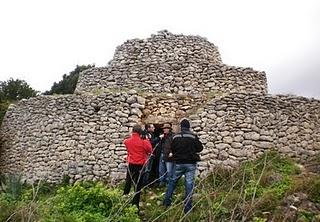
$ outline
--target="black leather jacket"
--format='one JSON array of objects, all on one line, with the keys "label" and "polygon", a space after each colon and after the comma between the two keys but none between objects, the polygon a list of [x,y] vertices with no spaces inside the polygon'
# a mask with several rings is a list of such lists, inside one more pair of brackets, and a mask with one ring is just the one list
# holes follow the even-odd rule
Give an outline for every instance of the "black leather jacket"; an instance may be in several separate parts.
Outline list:
[{"label": "black leather jacket", "polygon": [[171,149],[173,154],[173,158],[176,163],[195,163],[200,160],[199,154],[197,154],[203,150],[203,146],[198,137],[187,129],[183,128],[181,132],[173,136],[173,138],[171,144]]}]

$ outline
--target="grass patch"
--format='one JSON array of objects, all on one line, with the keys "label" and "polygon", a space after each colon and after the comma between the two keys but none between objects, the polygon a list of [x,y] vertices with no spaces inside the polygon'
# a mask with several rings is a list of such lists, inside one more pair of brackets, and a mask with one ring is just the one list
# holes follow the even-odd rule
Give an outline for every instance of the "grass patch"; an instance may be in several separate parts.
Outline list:
[{"label": "grass patch", "polygon": [[320,204],[320,174],[305,175],[294,161],[284,157],[275,152],[268,152],[256,160],[243,163],[239,168],[232,170],[217,168],[207,177],[203,179],[196,179],[193,201],[193,208],[190,214],[186,215],[183,213],[184,183],[183,177],[179,182],[173,197],[173,204],[168,208],[163,208],[162,203],[166,189],[152,187],[143,189],[141,197],[140,217],[135,206],[131,206],[132,195],[122,196],[123,183],[114,188],[99,182],[83,182],[69,185],[67,181],[59,185],[53,185],[41,182],[33,186],[19,183],[13,179],[2,180],[2,188],[0,194],[0,221],[6,221],[9,217],[11,221],[255,221],[259,222],[283,220],[296,221],[319,221],[319,212],[313,207],[306,209],[301,206],[290,220],[286,214],[288,199],[293,194],[302,193],[307,199],[308,203]]},{"label": "grass patch", "polygon": [[[243,163],[238,169],[230,170],[218,168],[210,175],[207,178],[197,181],[194,193],[194,208],[191,214],[186,216],[182,213],[183,205],[184,186],[181,183],[176,192],[176,200],[170,208],[165,210],[161,208],[159,201],[163,200],[163,194],[164,190],[154,192],[156,197],[148,201],[148,207],[143,208],[146,212],[145,219],[147,221],[229,221],[265,221],[272,215],[295,184],[295,177],[300,175],[300,169],[296,163],[290,159],[281,156],[276,152],[272,151],[266,153],[256,160]],[[311,192],[315,192],[318,184],[314,182],[314,188]]]}]

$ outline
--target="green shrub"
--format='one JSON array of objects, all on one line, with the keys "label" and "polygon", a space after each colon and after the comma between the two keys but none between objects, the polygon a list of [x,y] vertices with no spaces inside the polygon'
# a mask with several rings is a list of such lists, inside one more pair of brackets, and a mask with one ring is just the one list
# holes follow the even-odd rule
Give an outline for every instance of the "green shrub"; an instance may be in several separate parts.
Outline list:
[{"label": "green shrub", "polygon": [[316,176],[318,177],[315,177],[310,180],[309,181],[308,188],[309,186],[308,193],[309,195],[311,200],[316,201],[314,202],[320,203],[320,176]]},{"label": "green shrub", "polygon": [[22,177],[19,175],[7,175],[5,176],[1,176],[1,182],[0,180],[1,186],[0,192],[1,191],[11,196],[14,200],[18,200],[21,196],[22,191],[24,184],[21,179]]},{"label": "green shrub", "polygon": [[318,175],[311,176],[307,177],[304,175],[294,178],[293,185],[290,190],[290,193],[302,192],[308,194],[309,197],[311,201],[313,201],[317,203],[320,203],[320,176]]},{"label": "green shrub", "polygon": [[254,217],[253,220],[253,222],[267,222],[267,219],[259,217]]},{"label": "green shrub", "polygon": [[213,215],[217,216],[215,217],[220,217],[224,215],[229,213],[228,207],[227,209],[222,203],[224,202],[215,202],[212,207],[213,213],[214,211]]},{"label": "green shrub", "polygon": [[264,170],[264,172],[268,172],[272,171],[280,173],[282,175],[291,175],[298,174],[302,171],[301,170],[298,166],[292,159],[282,156],[277,152],[273,151],[267,151],[255,161],[251,161],[243,163],[240,168],[240,171],[244,171],[245,172],[250,176],[259,176]]},{"label": "green shrub", "polygon": [[278,198],[279,199],[283,198],[286,193],[290,190],[293,185],[292,179],[290,177],[286,176],[280,181],[276,183],[271,185],[270,187],[266,189],[266,192],[274,193]]},{"label": "green shrub", "polygon": [[266,192],[259,198],[258,198],[255,204],[255,209],[259,214],[259,211],[271,211],[275,210],[278,205],[280,201],[278,197],[275,193],[271,192]]},{"label": "green shrub", "polygon": [[3,119],[8,108],[10,104],[10,101],[1,101],[1,98],[0,101],[0,126],[1,124]]},{"label": "green shrub", "polygon": [[298,217],[297,221],[301,222],[303,221],[307,222],[316,221],[312,219],[316,218],[314,217],[316,216],[315,213],[304,210],[303,210],[298,213]]},{"label": "green shrub", "polygon": [[[184,181],[180,179],[173,197],[173,204],[169,209],[161,206],[164,196],[165,188],[151,188],[141,195],[141,212],[144,216],[140,219],[148,221],[249,221],[264,222],[272,218],[284,220],[289,215],[283,215],[285,209],[283,204],[287,195],[297,192],[308,194],[309,200],[320,204],[320,176],[313,174],[299,174],[299,169],[293,161],[274,152],[268,152],[256,160],[243,163],[239,168],[232,170],[227,170],[219,168],[206,178],[196,179],[193,203],[194,208],[190,214],[186,215],[183,212]],[[35,221],[51,222],[56,221],[68,222],[123,221],[140,221],[136,207],[130,205],[130,200],[123,197],[120,189],[124,184],[120,185],[116,188],[107,188],[102,183],[88,182],[83,182],[70,185],[66,176],[64,183],[59,185],[53,185],[45,183],[40,183],[36,186],[26,186],[7,179],[1,181],[7,181],[0,192],[0,221],[5,221],[10,217],[12,221],[28,221],[28,217]],[[295,216],[298,221],[318,221],[320,216],[310,208],[308,211],[300,211]],[[23,192],[19,192],[20,184]]]},{"label": "green shrub", "polygon": [[45,205],[43,207],[44,216],[43,221],[74,221],[78,222],[93,221],[140,221],[140,220],[137,214],[137,208],[128,204],[122,197],[121,192],[117,189],[106,188],[102,183],[81,182],[74,185],[69,185],[58,189],[57,194]]},{"label": "green shrub", "polygon": [[11,195],[6,193],[0,193],[0,221],[6,221],[10,216],[10,215],[14,213],[15,208],[15,204]]},{"label": "green shrub", "polygon": [[263,190],[262,188],[257,181],[253,180],[251,180],[246,184],[245,191],[244,189],[246,199],[249,200],[256,197],[260,197],[263,192]]},{"label": "green shrub", "polygon": [[233,171],[229,169],[228,169],[217,167],[206,179],[206,184],[210,186],[206,187],[214,189],[223,186],[232,184],[233,176]]}]

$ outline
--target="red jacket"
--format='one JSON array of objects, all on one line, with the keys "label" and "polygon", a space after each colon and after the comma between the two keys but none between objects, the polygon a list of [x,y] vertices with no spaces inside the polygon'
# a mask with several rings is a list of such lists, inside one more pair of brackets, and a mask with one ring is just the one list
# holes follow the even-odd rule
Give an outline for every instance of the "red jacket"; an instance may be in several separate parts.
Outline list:
[{"label": "red jacket", "polygon": [[144,140],[139,137],[141,136],[137,133],[132,133],[131,137],[125,140],[124,141],[128,154],[127,156],[127,160],[129,164],[135,164],[144,165],[147,160],[148,156],[152,151],[152,146],[149,140],[147,139]]}]

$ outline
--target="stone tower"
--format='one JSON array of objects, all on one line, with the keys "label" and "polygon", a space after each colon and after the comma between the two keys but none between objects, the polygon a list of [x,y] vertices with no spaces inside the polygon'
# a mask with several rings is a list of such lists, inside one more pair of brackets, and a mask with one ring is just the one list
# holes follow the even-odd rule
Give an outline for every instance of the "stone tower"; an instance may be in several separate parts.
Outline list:
[{"label": "stone tower", "polygon": [[272,95],[267,94],[267,82],[265,73],[248,68],[230,66],[223,64],[217,47],[202,37],[171,34],[167,31],[162,31],[146,39],[134,39],[126,42],[117,48],[113,58],[106,67],[92,68],[81,73],[75,92],[71,95],[49,96],[41,96],[22,101],[10,107],[1,127],[0,173],[20,173],[29,181],[45,179],[51,182],[59,182],[63,175],[69,175],[74,180],[93,179],[119,180],[125,175],[126,165],[125,161],[126,151],[122,141],[128,134],[133,124],[140,123],[153,123],[159,126],[166,122],[177,124],[181,118],[191,119],[192,128],[199,136],[205,148],[201,155],[199,169],[200,175],[205,175],[216,166],[234,167],[242,161],[255,158],[266,150],[273,148],[280,152],[302,161],[319,152],[320,146],[320,101],[296,96]]}]

